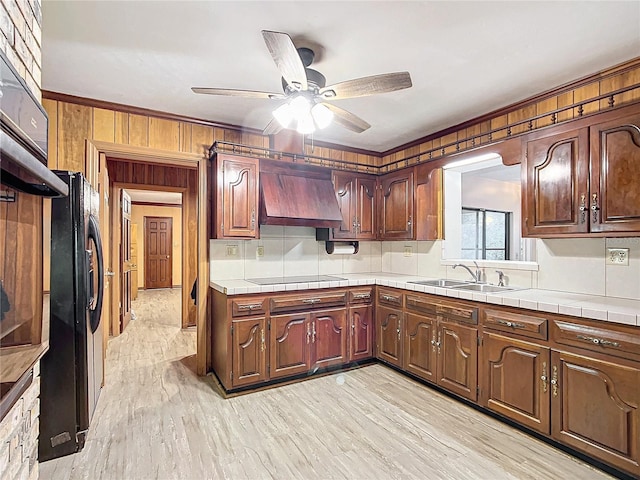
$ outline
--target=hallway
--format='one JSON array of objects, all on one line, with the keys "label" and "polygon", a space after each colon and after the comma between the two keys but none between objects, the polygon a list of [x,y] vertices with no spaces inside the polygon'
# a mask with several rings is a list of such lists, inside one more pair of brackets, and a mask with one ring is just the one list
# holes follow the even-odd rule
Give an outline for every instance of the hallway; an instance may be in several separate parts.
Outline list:
[{"label": "hallway", "polygon": [[195,330],[180,330],[180,289],[142,291],[133,306],[137,319],[132,321],[124,334],[110,341],[106,369],[106,385],[103,389],[84,449],[80,453],[41,464],[41,478],[54,480],[229,479],[324,479],[329,478],[370,479],[410,478],[415,479],[508,479],[579,478],[583,480],[602,480],[610,477],[561,452],[433,390],[419,384],[380,364],[225,400],[219,394],[211,377],[200,378],[195,375]]}]

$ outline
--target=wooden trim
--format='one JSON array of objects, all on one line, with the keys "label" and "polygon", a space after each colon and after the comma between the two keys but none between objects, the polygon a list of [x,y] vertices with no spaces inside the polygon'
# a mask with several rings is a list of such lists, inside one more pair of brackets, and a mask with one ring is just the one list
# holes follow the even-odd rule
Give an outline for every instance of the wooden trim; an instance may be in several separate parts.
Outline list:
[{"label": "wooden trim", "polygon": [[450,127],[444,129],[382,152],[378,155],[384,157],[417,146],[421,144],[465,129],[469,127],[504,115],[551,97],[556,96],[579,87],[617,75],[636,68],[640,65],[640,56],[629,61],[622,63],[600,72],[588,75],[577,80],[572,81],[506,106]]},{"label": "wooden trim", "polygon": [[43,90],[41,98],[50,100],[115,111],[137,115],[147,116],[201,125],[254,134],[263,135],[262,130],[254,129],[226,123],[203,119],[167,112],[111,102],[102,100]]},{"label": "wooden trim", "polygon": [[343,145],[324,141],[318,141],[314,139],[312,143],[309,139],[305,139],[305,146],[311,146],[321,148],[325,148],[358,154],[377,157],[381,159],[383,154],[381,152]]},{"label": "wooden trim", "polygon": [[[197,206],[197,278],[201,280],[198,283],[198,302],[196,315],[197,343],[196,362],[198,375],[205,375],[207,368],[207,329],[206,320],[207,290],[209,283],[208,244],[207,224],[208,206],[206,201],[207,195],[207,170],[208,158],[203,154],[169,152],[143,147],[136,147],[107,142],[102,142],[91,140],[86,140],[86,155],[91,158],[103,152],[107,157],[128,159],[152,163],[158,163],[186,168],[197,168],[198,183]],[[182,294],[183,302],[183,316],[188,305],[185,301],[191,301],[190,292],[183,289]],[[183,256],[183,279],[185,274],[186,256]],[[183,215],[183,234],[189,226],[184,224],[186,215]],[[141,188],[139,184],[134,188]],[[183,240],[183,245],[187,243]]]},{"label": "wooden trim", "polygon": [[[141,206],[150,206],[163,207],[178,208],[182,209],[182,204],[163,203],[159,202],[150,202],[136,201],[132,201],[131,203],[132,205]],[[165,191],[164,189],[162,190],[157,190],[160,191]]]}]

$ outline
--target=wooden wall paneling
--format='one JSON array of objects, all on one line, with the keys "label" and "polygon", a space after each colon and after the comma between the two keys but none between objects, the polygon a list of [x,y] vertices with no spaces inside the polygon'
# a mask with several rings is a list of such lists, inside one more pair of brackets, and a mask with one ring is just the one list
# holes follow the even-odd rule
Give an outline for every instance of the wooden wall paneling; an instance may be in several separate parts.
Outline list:
[{"label": "wooden wall paneling", "polygon": [[[640,67],[632,71],[621,74],[623,87],[629,86],[633,85],[640,84]],[[623,103],[627,103],[635,101],[640,100],[640,88],[632,91],[626,92],[620,95],[621,99],[615,103],[618,105]]]},{"label": "wooden wall paneling", "polygon": [[507,134],[506,128],[502,129],[508,124],[508,115],[503,115],[490,120],[491,130],[501,129],[491,134],[491,140],[495,140],[505,138]]},{"label": "wooden wall paneling", "polygon": [[129,115],[123,112],[119,112],[115,111],[114,142],[116,143],[125,145],[129,143]]},{"label": "wooden wall paneling", "polygon": [[356,163],[357,161],[357,154],[353,152],[344,152],[343,155],[343,160],[350,162]]},{"label": "wooden wall paneling", "polygon": [[242,144],[262,148],[269,148],[269,137],[264,135],[260,135],[252,133],[246,132],[242,132]]},{"label": "wooden wall paneling", "polygon": [[[441,148],[444,148],[444,154],[455,154],[458,150],[455,144],[458,139],[458,132],[454,132],[441,138]],[[454,144],[450,146],[446,146],[450,144]],[[441,151],[440,153],[442,153],[442,149]]]},{"label": "wooden wall paneling", "polygon": [[180,122],[180,152],[191,152],[192,141],[192,137],[193,125],[187,122]]},{"label": "wooden wall paneling", "polygon": [[[556,110],[558,107],[558,101],[557,97],[552,97],[554,98],[547,99],[537,103],[536,102],[534,115],[540,115]],[[551,114],[536,120],[532,123],[534,128],[539,128],[547,126],[552,124],[552,116]]]},{"label": "wooden wall paneling", "polygon": [[[574,98],[573,91],[570,91],[563,94],[557,96],[557,103],[558,108],[565,107],[574,103]],[[556,123],[572,119],[574,118],[574,114],[573,109],[568,109],[557,114]]]},{"label": "wooden wall paneling", "polygon": [[97,108],[93,108],[93,139],[96,140],[110,142],[115,142],[115,111]]},{"label": "wooden wall paneling", "polygon": [[180,151],[180,122],[176,121],[157,118],[153,117],[149,117],[149,142],[148,146],[151,148],[174,151]]},{"label": "wooden wall paneling", "polygon": [[215,126],[214,131],[214,142],[217,141],[225,141],[225,134],[226,130]]},{"label": "wooden wall paneling", "polygon": [[92,116],[91,107],[73,104],[59,102],[57,111],[58,119],[57,126],[58,124],[58,157],[57,168],[77,172],[84,172],[85,160],[85,140],[92,138],[91,120]]},{"label": "wooden wall paneling", "polygon": [[57,119],[58,121],[57,109],[58,101],[47,99],[43,99],[42,104],[48,116],[48,167],[51,169],[57,169],[57,152],[58,128]]},{"label": "wooden wall paneling", "polygon": [[[575,103],[576,103],[596,97],[600,94],[600,86],[598,82],[594,84],[588,85],[578,88],[573,91],[574,95],[573,98]],[[599,108],[599,102],[591,102],[585,104],[582,108],[582,115],[597,112]],[[581,116],[580,111],[580,107],[574,107],[574,118],[577,118]]]},{"label": "wooden wall paneling", "polygon": [[188,152],[200,154],[205,158],[208,158],[208,150],[214,142],[215,133],[215,129],[212,127],[197,125],[191,125],[191,138]]},{"label": "wooden wall paneling", "polygon": [[[508,114],[508,120],[510,124],[520,121],[526,120],[531,118],[535,116],[537,109],[535,104],[517,110]],[[524,123],[522,124],[513,126],[511,129],[511,135],[514,135],[527,132],[531,130],[533,127],[533,122],[530,129],[528,123]]]},{"label": "wooden wall paneling", "polygon": [[241,132],[233,130],[229,130],[225,129],[223,134],[223,140],[226,142],[235,143],[240,144],[242,141],[242,136]]},{"label": "wooden wall paneling", "polygon": [[488,132],[490,132],[491,128],[491,122],[492,121],[489,120],[482,122],[481,121],[478,125],[480,126],[480,130],[481,134],[483,134],[481,138],[480,137],[480,142],[481,144],[485,144],[490,142],[490,140]]},{"label": "wooden wall paneling", "polygon": [[149,147],[149,117],[140,115],[129,114],[128,144],[134,146]]},{"label": "wooden wall paneling", "polygon": [[[196,325],[197,313],[197,309],[191,298],[191,292],[193,283],[198,277],[198,264],[197,260],[198,244],[198,174],[196,170],[192,170],[188,172],[188,185],[187,190],[183,195],[183,288],[183,307],[182,324],[183,328]],[[208,285],[208,279],[201,279]]]},{"label": "wooden wall paneling", "polygon": [[[600,82],[600,94],[605,94],[622,88],[640,83],[640,69],[636,69],[631,71],[622,73],[615,76],[603,79]],[[634,101],[640,99],[640,91],[635,90],[616,95],[614,95],[614,106],[618,106],[622,104]],[[610,107],[610,98],[605,98],[601,100],[599,105],[600,109],[606,109]]]}]

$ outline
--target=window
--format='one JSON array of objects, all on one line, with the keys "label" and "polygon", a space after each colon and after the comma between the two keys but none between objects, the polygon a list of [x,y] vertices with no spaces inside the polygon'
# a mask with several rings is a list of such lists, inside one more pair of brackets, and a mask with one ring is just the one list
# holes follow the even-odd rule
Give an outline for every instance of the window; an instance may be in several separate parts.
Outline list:
[{"label": "window", "polygon": [[510,213],[490,210],[462,207],[462,258],[467,259],[509,260]]}]

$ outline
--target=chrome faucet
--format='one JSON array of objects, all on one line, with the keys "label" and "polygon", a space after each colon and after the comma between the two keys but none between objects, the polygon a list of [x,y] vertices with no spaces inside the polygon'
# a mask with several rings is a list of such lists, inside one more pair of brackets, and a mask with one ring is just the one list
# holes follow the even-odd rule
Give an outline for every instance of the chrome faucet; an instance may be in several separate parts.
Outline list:
[{"label": "chrome faucet", "polygon": [[473,261],[474,264],[476,268],[476,272],[474,273],[470,268],[465,265],[459,263],[452,266],[453,270],[457,267],[462,267],[467,270],[472,277],[474,282],[476,283],[480,283],[481,281],[481,272],[477,263],[477,262]]},{"label": "chrome faucet", "polygon": [[498,286],[505,286],[504,281],[504,272],[500,270],[499,270],[494,271],[498,274]]}]

